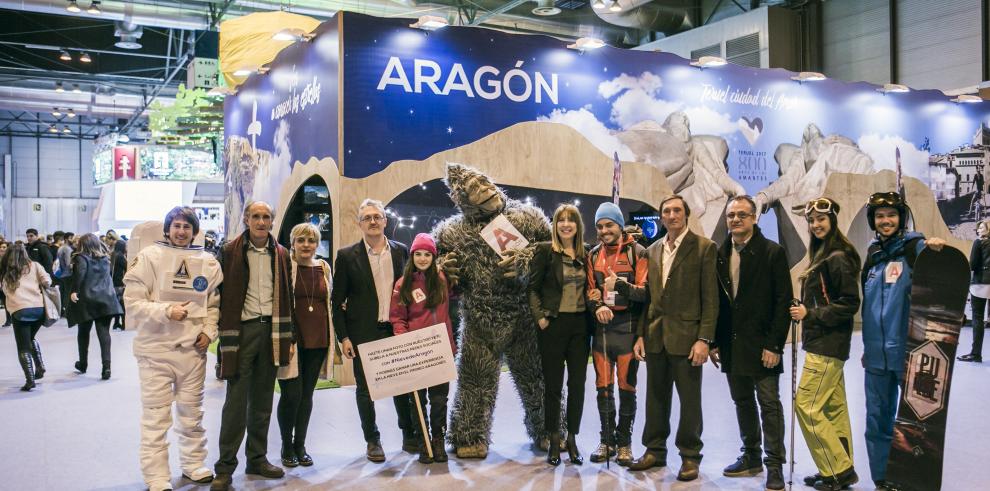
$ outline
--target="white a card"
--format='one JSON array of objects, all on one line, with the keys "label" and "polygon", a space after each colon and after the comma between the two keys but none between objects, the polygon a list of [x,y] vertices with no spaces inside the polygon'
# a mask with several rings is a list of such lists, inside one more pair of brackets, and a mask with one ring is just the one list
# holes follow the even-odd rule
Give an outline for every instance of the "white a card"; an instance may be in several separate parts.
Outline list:
[{"label": "white a card", "polygon": [[525,248],[529,243],[527,239],[509,221],[504,214],[499,214],[487,225],[479,232],[482,237],[499,256],[504,256],[506,251],[513,249],[518,249]]},{"label": "white a card", "polygon": [[164,248],[166,252],[162,257],[162,263],[164,267],[164,273],[159,280],[160,300],[172,303],[179,303],[190,302],[188,308],[190,317],[196,317],[205,316],[205,310],[209,291],[216,285],[209,285],[206,273],[206,259],[200,255],[198,250],[188,251],[172,248]]},{"label": "white a card", "polygon": [[885,282],[889,284],[896,283],[898,279],[901,275],[903,271],[903,264],[899,261],[893,261],[888,263],[885,269]]},{"label": "white a card", "polygon": [[420,303],[426,300],[427,296],[421,288],[415,288],[412,292],[413,299],[415,303]]}]

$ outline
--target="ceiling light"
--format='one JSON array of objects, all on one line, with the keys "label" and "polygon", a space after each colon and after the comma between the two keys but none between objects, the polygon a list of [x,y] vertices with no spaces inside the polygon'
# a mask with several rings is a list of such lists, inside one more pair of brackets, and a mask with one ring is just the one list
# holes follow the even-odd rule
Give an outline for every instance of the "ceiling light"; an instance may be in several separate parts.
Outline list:
[{"label": "ceiling light", "polygon": [[60,52],[59,59],[67,62],[72,61],[72,59],[71,55],[67,50],[63,49]]},{"label": "ceiling light", "polygon": [[552,16],[557,15],[561,13],[561,9],[555,6],[552,1],[547,5],[538,6],[532,9],[532,14],[539,16]]},{"label": "ceiling light", "polygon": [[955,98],[951,99],[952,102],[961,103],[979,103],[984,101],[981,97],[974,95],[959,95]]},{"label": "ceiling light", "polygon": [[62,131],[62,133],[67,134],[71,133],[71,129],[67,126],[65,126]]},{"label": "ceiling light", "polygon": [[83,52],[78,60],[83,63],[90,63],[92,60],[89,54],[85,52]]},{"label": "ceiling light", "polygon": [[114,35],[121,39],[113,45],[122,49],[134,50],[141,49],[142,46],[139,40],[143,35],[143,26],[125,21],[116,21]]},{"label": "ceiling light", "polygon": [[613,0],[610,6],[609,5],[609,10],[612,12],[621,12],[622,8],[618,0]]},{"label": "ceiling light", "polygon": [[53,133],[57,133],[58,131],[58,129],[54,126],[56,125],[50,125],[48,132]]},{"label": "ceiling light", "polygon": [[449,25],[448,21],[445,18],[434,16],[425,15],[420,17],[416,22],[409,26],[413,28],[417,28],[430,31],[439,29]]},{"label": "ceiling light", "polygon": [[67,6],[66,5],[66,10],[73,13],[77,13],[82,12],[80,8],[77,4],[76,0],[69,0],[69,2]]},{"label": "ceiling light", "polygon": [[905,93],[911,91],[906,85],[888,83],[877,89],[880,92],[885,93]]},{"label": "ceiling light", "polygon": [[727,63],[725,59],[720,57],[714,56],[702,56],[697,60],[690,63],[693,66],[704,68],[716,67],[723,66]]},{"label": "ceiling light", "polygon": [[306,32],[299,28],[284,28],[272,35],[272,39],[278,41],[291,41],[293,42],[302,40],[307,41],[311,40],[315,35]]},{"label": "ceiling light", "polygon": [[593,4],[592,2],[592,7],[597,10],[601,10],[606,8],[606,3],[605,5],[604,0],[594,0]]},{"label": "ceiling light", "polygon": [[73,84],[73,87],[72,92],[77,93],[81,93],[82,91],[80,88],[79,84]]},{"label": "ceiling light", "polygon": [[61,111],[57,108],[54,108],[51,114],[55,117],[61,117],[62,115]]},{"label": "ceiling light", "polygon": [[102,12],[99,7],[100,1],[101,0],[92,0],[90,7],[87,10],[87,12],[94,15],[98,15],[102,14]]},{"label": "ceiling light", "polygon": [[66,114],[66,116],[69,118],[74,118],[76,115],[73,109],[69,108]]},{"label": "ceiling light", "polygon": [[122,134],[117,137],[117,141],[120,143],[126,143],[130,142],[130,140],[129,136],[125,134]]},{"label": "ceiling light", "polygon": [[62,82],[56,82],[55,84],[55,88],[54,90],[59,93],[64,92],[64,88]]},{"label": "ceiling light", "polygon": [[791,79],[799,82],[812,81],[821,81],[827,78],[824,74],[816,72],[801,72],[796,75],[791,77]]},{"label": "ceiling light", "polygon": [[567,48],[581,50],[581,51],[597,49],[605,46],[605,42],[601,39],[589,37],[583,37],[576,40],[573,44],[567,45]]}]

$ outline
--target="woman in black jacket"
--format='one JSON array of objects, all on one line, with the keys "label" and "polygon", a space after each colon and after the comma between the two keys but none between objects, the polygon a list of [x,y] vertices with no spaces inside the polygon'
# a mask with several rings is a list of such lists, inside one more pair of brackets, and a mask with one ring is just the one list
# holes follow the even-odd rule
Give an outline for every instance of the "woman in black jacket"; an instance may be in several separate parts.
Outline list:
[{"label": "woman in black jacket", "polygon": [[545,381],[545,428],[551,432],[547,462],[554,466],[560,465],[560,410],[565,364],[567,368],[567,433],[566,445],[571,463],[579,465],[583,463],[575,438],[579,431],[584,401],[584,391],[590,347],[590,333],[585,301],[587,279],[585,266],[586,252],[582,241],[584,230],[580,212],[574,205],[564,204],[558,207],[553,216],[552,227],[552,241],[537,244],[531,264],[530,279],[528,287],[529,303],[538,328],[538,339]]},{"label": "woman in black jacket", "polygon": [[82,236],[79,240],[79,246],[73,255],[72,268],[73,273],[70,290],[70,300],[73,304],[69,310],[68,321],[69,325],[78,325],[77,341],[79,352],[79,359],[74,366],[78,372],[85,373],[88,367],[88,352],[90,333],[95,322],[101,351],[102,371],[102,380],[110,379],[111,340],[109,330],[111,318],[124,312],[114,290],[110,270],[110,261],[105,247],[95,235],[90,233]]},{"label": "woman in black jacket", "polygon": [[818,489],[839,489],[858,480],[853,467],[850,424],[845,394],[843,366],[849,356],[854,317],[860,305],[859,283],[860,259],[854,247],[838,229],[837,218],[840,206],[829,198],[820,198],[807,203],[805,213],[811,235],[808,254],[809,266],[801,276],[801,304],[790,309],[792,319],[802,321],[803,348],[806,352],[802,375],[796,398],[795,408],[802,431],[819,472],[804,479],[805,483]]},{"label": "woman in black jacket", "polygon": [[984,336],[984,323],[987,300],[990,296],[990,221],[983,221],[978,224],[977,229],[978,238],[973,244],[970,256],[970,263],[972,274],[972,278],[970,287],[972,314],[973,340],[971,352],[957,358],[961,361],[982,363],[982,347]]},{"label": "woman in black jacket", "polygon": [[[123,278],[127,268],[127,241],[119,239],[114,244],[110,257],[111,267],[111,274],[114,290],[118,300],[122,307],[124,304],[123,299],[124,287]],[[114,317],[114,330],[119,330],[123,331],[125,329],[124,320],[126,312]]]}]

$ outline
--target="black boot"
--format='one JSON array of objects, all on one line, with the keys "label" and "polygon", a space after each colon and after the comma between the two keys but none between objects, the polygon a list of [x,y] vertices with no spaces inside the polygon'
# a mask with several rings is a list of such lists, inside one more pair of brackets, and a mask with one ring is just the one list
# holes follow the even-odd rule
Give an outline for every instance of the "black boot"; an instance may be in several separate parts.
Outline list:
[{"label": "black boot", "polygon": [[615,432],[615,438],[617,449],[617,463],[623,466],[627,466],[631,464],[633,460],[631,445],[632,433],[632,429],[634,421],[636,408],[636,392],[626,391],[620,389],[618,392],[619,396],[619,409],[618,422]]},{"label": "black boot", "polygon": [[299,465],[305,467],[312,466],[314,462],[312,458],[308,453],[305,448],[305,444],[297,439],[294,443],[294,448],[296,457]]},{"label": "black boot", "polygon": [[583,459],[576,443],[576,436],[573,432],[567,435],[566,443],[566,447],[569,457],[570,462],[575,465],[583,465]]},{"label": "black boot", "polygon": [[441,430],[441,431],[434,432],[431,442],[433,453],[433,461],[440,463],[448,462],[448,457],[445,448],[445,431]]},{"label": "black boot", "polygon": [[33,349],[32,353],[35,366],[35,381],[43,378],[45,374],[46,370],[40,347],[40,343],[36,339],[32,340],[33,345]]},{"label": "black boot", "polygon": [[560,463],[560,432],[552,432],[549,437],[549,441],[547,463],[553,466],[558,466]]},{"label": "black boot", "polygon": [[35,383],[33,361],[30,352],[19,352],[19,360],[26,380],[25,384],[21,387],[21,391],[31,391],[36,385]]},{"label": "black boot", "polygon": [[429,455],[432,451],[432,441],[428,449],[426,441],[421,438],[419,442],[418,452],[419,454],[418,458],[418,462],[422,464],[430,464],[434,462],[434,458]]},{"label": "black boot", "polygon": [[599,390],[596,399],[601,425],[600,444],[590,458],[593,463],[605,462],[609,457],[616,455],[615,441],[614,437],[615,431],[615,405],[611,393],[611,386]]},{"label": "black boot", "polygon": [[281,453],[281,460],[282,464],[286,467],[297,467],[299,463],[294,447],[290,441],[283,440],[282,448]]},{"label": "black boot", "polygon": [[107,361],[103,363],[102,373],[101,376],[102,380],[107,380],[111,378],[110,362],[108,361]]}]

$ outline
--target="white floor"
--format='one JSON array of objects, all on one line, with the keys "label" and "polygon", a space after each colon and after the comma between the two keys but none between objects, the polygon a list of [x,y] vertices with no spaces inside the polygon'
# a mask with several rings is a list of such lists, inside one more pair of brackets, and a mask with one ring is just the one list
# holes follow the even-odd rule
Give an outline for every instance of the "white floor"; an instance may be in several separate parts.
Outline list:
[{"label": "white floor", "polygon": [[[674,479],[679,460],[672,450],[669,468],[642,473],[587,462],[580,467],[565,464],[554,470],[543,463],[544,456],[533,453],[521,425],[521,409],[509,377],[503,373],[495,419],[494,445],[485,461],[451,461],[446,464],[420,465],[413,456],[399,451],[400,437],[391,403],[378,403],[379,422],[388,458],[387,464],[367,463],[352,388],[317,391],[308,447],[316,463],[314,467],[290,469],[283,480],[248,479],[239,468],[233,481],[237,489],[513,489],[535,490],[552,489],[763,489],[763,477],[732,479],[721,476],[721,468],[733,462],[740,446],[735,415],[724,376],[707,363],[704,384],[705,447],[700,480],[681,484]],[[137,458],[140,408],[136,365],[131,354],[132,332],[113,333],[113,379],[101,382],[95,334],[92,339],[90,374],[76,374],[72,368],[76,357],[75,331],[60,323],[39,333],[49,372],[34,391],[25,394],[18,389],[23,384],[11,328],[0,329],[0,343],[5,353],[0,360],[0,490],[144,489]],[[959,363],[953,380],[943,490],[986,489],[990,468],[986,463],[990,450],[990,421],[984,409],[990,387],[990,361],[986,365]],[[854,355],[845,368],[854,435],[855,464],[862,481],[855,489],[872,489],[863,438],[864,412],[862,369],[858,361],[862,346],[858,336],[853,340]],[[205,425],[210,435],[210,467],[216,457],[223,384],[208,376]],[[599,426],[590,375],[580,442],[586,457],[597,443]],[[795,488],[805,489],[799,478],[816,471],[799,431],[796,438]],[[278,464],[280,440],[274,415],[269,438],[269,460]],[[634,453],[638,456],[644,449],[639,442],[644,416],[643,388],[634,435]],[[178,459],[173,447],[172,460],[175,489],[203,489],[179,478]],[[787,412],[790,408],[789,353],[781,382]],[[962,349],[969,349],[970,329],[963,330]],[[645,367],[641,367],[640,380],[645,380]]]}]

